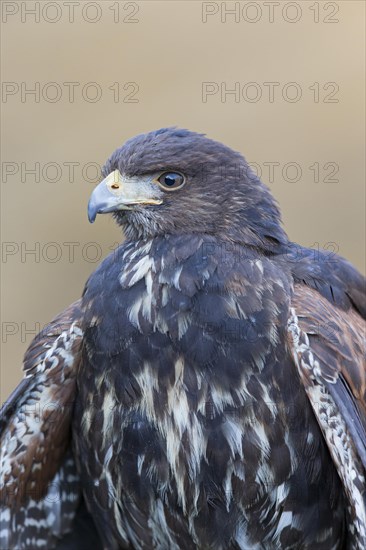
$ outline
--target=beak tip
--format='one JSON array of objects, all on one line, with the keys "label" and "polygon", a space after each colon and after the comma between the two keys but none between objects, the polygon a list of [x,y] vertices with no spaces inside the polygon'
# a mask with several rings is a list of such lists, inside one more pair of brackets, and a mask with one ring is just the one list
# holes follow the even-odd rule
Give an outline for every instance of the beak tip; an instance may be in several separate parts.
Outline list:
[{"label": "beak tip", "polygon": [[97,209],[94,206],[89,203],[88,208],[88,219],[90,223],[94,223],[95,220],[98,212],[97,213]]}]

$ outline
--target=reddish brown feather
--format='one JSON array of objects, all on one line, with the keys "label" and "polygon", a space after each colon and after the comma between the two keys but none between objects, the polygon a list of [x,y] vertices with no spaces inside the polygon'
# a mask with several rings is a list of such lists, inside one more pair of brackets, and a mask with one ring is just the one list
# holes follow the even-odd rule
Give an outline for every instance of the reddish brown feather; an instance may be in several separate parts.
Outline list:
[{"label": "reddish brown feather", "polygon": [[308,334],[312,349],[321,360],[322,365],[328,369],[323,373],[335,381],[341,374],[346,380],[354,400],[362,411],[366,424],[366,356],[365,351],[366,321],[354,310],[344,311],[336,306],[320,295],[317,291],[303,285],[295,285],[292,307],[295,308],[301,328]]},{"label": "reddish brown feather", "polygon": [[70,328],[71,324],[81,318],[81,299],[79,299],[60,313],[49,323],[42,330],[33,340],[27,349],[23,361],[23,370],[27,371],[31,370],[39,364],[47,351],[52,345],[54,341],[62,332],[66,331]]},{"label": "reddish brown feather", "polygon": [[366,458],[365,346],[366,322],[355,310],[344,311],[311,288],[301,285],[295,285],[292,303],[292,315],[289,326],[289,345],[293,352],[294,361],[337,470],[348,499],[347,511],[348,519],[349,544],[354,548],[365,548],[366,538],[365,486]]},{"label": "reddish brown feather", "polygon": [[[26,352],[24,363],[27,385],[25,390],[19,395],[13,394],[16,400],[5,407],[8,420],[1,434],[0,444],[4,451],[2,462],[4,466],[0,489],[0,498],[3,503],[7,503],[12,509],[17,509],[25,503],[28,497],[38,501],[44,496],[50,483],[60,466],[70,440],[70,424],[82,341],[81,332],[76,325],[80,315],[80,301],[73,304],[57,317],[35,338]],[[54,346],[51,354],[49,350]]]}]

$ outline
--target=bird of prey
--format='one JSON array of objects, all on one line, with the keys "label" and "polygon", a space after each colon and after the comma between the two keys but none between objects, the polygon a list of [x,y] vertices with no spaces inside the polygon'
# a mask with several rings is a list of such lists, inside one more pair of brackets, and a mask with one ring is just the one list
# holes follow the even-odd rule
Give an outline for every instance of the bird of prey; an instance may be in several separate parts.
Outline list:
[{"label": "bird of prey", "polygon": [[1,421],[1,548],[22,549],[125,548],[175,550],[276,549],[329,550],[366,548],[365,468],[366,464],[365,279],[345,260],[326,251],[317,254],[290,241],[282,228],[279,210],[269,190],[250,169],[242,155],[200,133],[166,127],[131,139],[113,153],[103,168],[103,179],[91,194],[88,210],[91,223],[98,213],[112,212],[126,239],[91,275],[81,298],[53,320],[31,344],[24,358],[25,377],[3,407]]}]

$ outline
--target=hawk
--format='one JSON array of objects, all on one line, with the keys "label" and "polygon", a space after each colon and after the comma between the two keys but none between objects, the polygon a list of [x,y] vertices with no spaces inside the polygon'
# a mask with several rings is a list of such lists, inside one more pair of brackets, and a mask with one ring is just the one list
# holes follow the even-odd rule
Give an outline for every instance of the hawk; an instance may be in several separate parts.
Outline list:
[{"label": "hawk", "polygon": [[24,357],[24,378],[1,410],[1,542],[4,549],[58,548],[149,549],[277,549],[326,550],[366,548],[366,431],[365,325],[366,309],[365,280],[346,260],[322,251],[317,254],[290,241],[282,228],[279,210],[269,190],[250,169],[242,155],[204,135],[177,128],[165,128],[130,139],[109,158],[103,169],[103,181],[93,190],[87,210],[92,223],[98,213],[111,212],[125,233],[125,240],[88,279],[82,297],[53,320],[31,344]]}]

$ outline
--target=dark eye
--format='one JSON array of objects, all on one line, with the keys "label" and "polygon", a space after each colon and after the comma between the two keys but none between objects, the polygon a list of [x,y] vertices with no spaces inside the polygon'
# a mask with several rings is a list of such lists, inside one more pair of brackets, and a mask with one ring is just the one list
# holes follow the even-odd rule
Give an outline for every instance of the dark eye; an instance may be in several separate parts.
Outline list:
[{"label": "dark eye", "polygon": [[182,174],[174,172],[165,172],[159,176],[157,180],[160,186],[166,190],[174,190],[183,186],[185,182],[185,178]]}]

